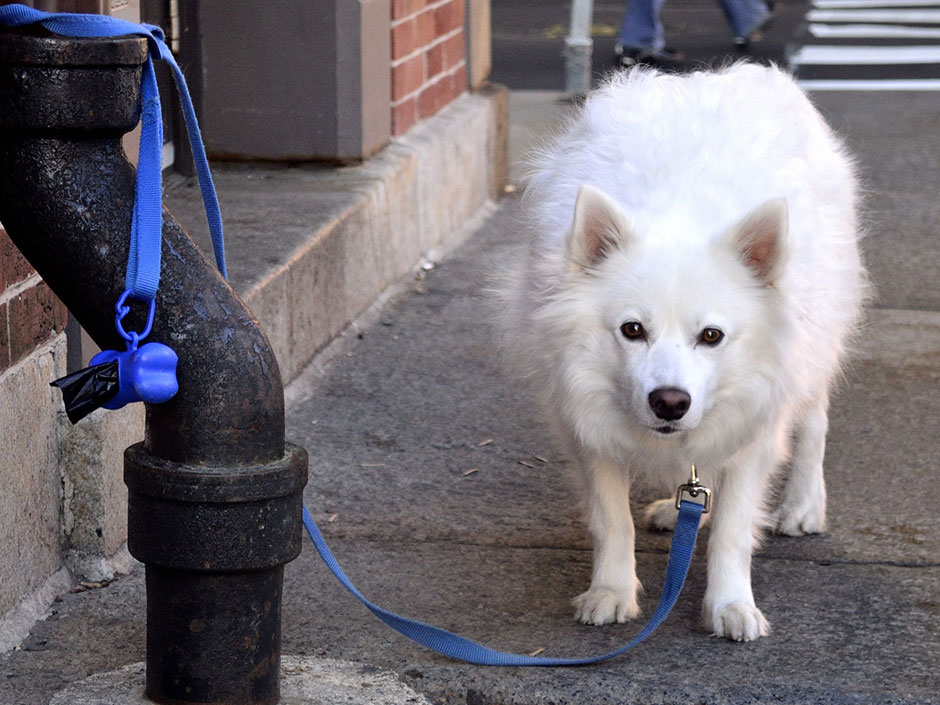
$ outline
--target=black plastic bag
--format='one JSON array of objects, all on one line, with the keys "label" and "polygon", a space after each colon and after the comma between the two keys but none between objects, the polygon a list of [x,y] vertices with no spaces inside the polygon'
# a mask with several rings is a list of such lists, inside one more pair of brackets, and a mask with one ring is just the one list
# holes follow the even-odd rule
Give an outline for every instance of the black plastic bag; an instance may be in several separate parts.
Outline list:
[{"label": "black plastic bag", "polygon": [[56,386],[61,389],[68,419],[74,424],[115,397],[119,389],[119,381],[118,360],[109,362],[82,369],[51,382],[50,386]]}]

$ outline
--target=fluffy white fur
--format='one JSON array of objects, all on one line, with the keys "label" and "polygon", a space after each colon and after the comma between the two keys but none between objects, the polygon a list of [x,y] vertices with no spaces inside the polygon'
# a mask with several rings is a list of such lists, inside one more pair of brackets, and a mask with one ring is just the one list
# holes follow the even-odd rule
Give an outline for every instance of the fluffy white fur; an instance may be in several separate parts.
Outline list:
[{"label": "fluffy white fur", "polygon": [[[533,235],[528,251],[505,287],[504,344],[526,378],[542,392],[560,435],[583,475],[594,547],[594,574],[589,590],[574,600],[578,620],[592,624],[622,622],[639,614],[629,487],[638,480],[672,491],[687,479],[691,463],[716,494],[708,552],[708,582],[703,609],[705,627],[717,635],[748,641],[769,633],[769,625],[755,604],[750,583],[751,555],[762,527],[768,524],[788,535],[819,532],[825,525],[826,499],[822,468],[830,390],[849,336],[858,323],[866,282],[857,247],[856,186],[852,165],[842,145],[788,75],[775,68],[739,64],[720,71],[678,76],[643,69],[621,74],[592,94],[563,134],[537,157],[524,195]],[[766,516],[772,475],[789,456],[792,444],[792,470],[775,514]],[[674,521],[670,499],[647,509],[647,523],[665,529]],[[666,405],[657,416],[654,391]]]}]

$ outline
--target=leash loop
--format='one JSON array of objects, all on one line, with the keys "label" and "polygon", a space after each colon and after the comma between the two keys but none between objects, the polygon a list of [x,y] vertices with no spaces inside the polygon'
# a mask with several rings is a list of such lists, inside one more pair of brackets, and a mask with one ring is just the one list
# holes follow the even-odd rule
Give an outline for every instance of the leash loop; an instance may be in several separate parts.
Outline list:
[{"label": "leash loop", "polygon": [[[216,263],[222,276],[226,277],[223,230],[220,210],[195,112],[184,76],[165,41],[164,31],[155,25],[134,23],[110,16],[79,13],[48,13],[19,4],[0,5],[0,24],[15,27],[38,24],[54,34],[80,38],[139,36],[147,38],[148,52],[142,71],[139,101],[141,132],[124,291],[116,303],[115,328],[127,344],[127,351],[104,350],[92,359],[91,366],[53,382],[62,389],[69,419],[74,423],[98,407],[115,409],[131,402],[161,403],[173,397],[178,389],[176,374],[177,356],[167,345],[149,342],[138,350],[139,342],[151,332],[155,314],[155,298],[160,278],[163,217],[162,194],[163,118],[153,60],[155,56],[170,65],[179,96],[211,236]],[[146,328],[139,333],[125,331],[121,321],[131,309],[125,304],[129,297],[148,303]],[[118,384],[114,383],[113,367],[118,367]]]},{"label": "leash loop", "polygon": [[125,305],[126,300],[132,295],[132,289],[126,289],[118,300],[116,306],[115,327],[120,336],[129,343],[129,349],[137,349],[139,341],[147,337],[151,331],[153,325],[155,314],[155,300],[151,299],[148,304],[148,311],[146,323],[143,331],[139,333],[132,331],[130,333],[126,332],[122,324],[122,320],[131,310],[130,306]]}]

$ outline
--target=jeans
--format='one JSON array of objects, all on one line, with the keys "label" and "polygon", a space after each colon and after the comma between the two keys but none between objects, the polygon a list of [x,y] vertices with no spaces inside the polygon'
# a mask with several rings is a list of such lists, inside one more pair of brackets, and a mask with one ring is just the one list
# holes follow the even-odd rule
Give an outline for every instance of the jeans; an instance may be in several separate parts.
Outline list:
[{"label": "jeans", "polygon": [[641,50],[647,50],[655,53],[661,51],[665,45],[664,30],[659,18],[660,11],[666,0],[629,0],[620,32],[620,45],[626,49]]},{"label": "jeans", "polygon": [[748,37],[768,17],[769,13],[766,4],[763,0],[718,0],[735,37]]},{"label": "jeans", "polygon": [[[620,32],[619,42],[622,47],[629,50],[645,50],[654,53],[660,52],[665,46],[664,30],[658,16],[666,0],[629,0]],[[735,37],[747,37],[764,21],[769,14],[764,0],[718,0]]]}]

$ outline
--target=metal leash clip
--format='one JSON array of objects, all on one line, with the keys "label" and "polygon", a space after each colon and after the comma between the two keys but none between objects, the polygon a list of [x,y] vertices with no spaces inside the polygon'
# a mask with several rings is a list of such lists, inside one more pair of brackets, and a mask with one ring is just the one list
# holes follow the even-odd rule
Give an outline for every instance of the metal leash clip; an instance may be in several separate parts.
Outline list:
[{"label": "metal leash clip", "polygon": [[693,498],[697,498],[700,494],[704,495],[704,499],[702,513],[706,514],[710,511],[711,503],[711,490],[700,483],[697,473],[696,467],[693,463],[691,466],[691,474],[689,482],[678,487],[675,504],[675,508],[679,511],[683,494],[686,493]]}]

